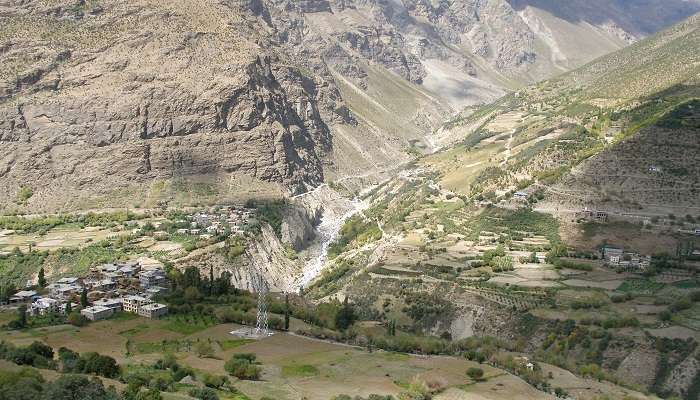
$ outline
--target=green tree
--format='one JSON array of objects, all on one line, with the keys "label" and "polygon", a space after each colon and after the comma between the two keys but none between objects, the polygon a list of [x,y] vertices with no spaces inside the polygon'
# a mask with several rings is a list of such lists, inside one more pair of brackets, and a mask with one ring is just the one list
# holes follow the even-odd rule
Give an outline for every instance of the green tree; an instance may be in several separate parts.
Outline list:
[{"label": "green tree", "polygon": [[249,380],[258,380],[261,370],[255,363],[256,357],[254,354],[244,353],[242,354],[235,354],[225,363],[224,368],[229,374],[240,379]]},{"label": "green tree", "polygon": [[290,312],[289,295],[285,293],[285,300],[284,321],[284,330],[287,331],[289,330],[290,322]]},{"label": "green tree", "polygon": [[72,305],[70,300],[66,302],[65,309],[65,315],[68,316],[72,313]]},{"label": "green tree", "polygon": [[36,369],[24,368],[18,371],[0,371],[0,400],[33,400],[40,399],[45,382],[42,376]]},{"label": "green tree", "polygon": [[4,303],[8,302],[10,298],[16,291],[16,289],[12,283],[10,283],[6,284],[0,285],[0,302]]},{"label": "green tree", "polygon": [[356,318],[354,308],[349,302],[347,296],[344,301],[343,306],[338,312],[335,318],[335,328],[342,331],[346,330],[355,322]]},{"label": "green tree", "polygon": [[77,352],[71,350],[64,347],[60,347],[58,351],[58,355],[61,366],[61,371],[65,373],[78,372],[78,367],[80,356]]},{"label": "green tree", "polygon": [[209,277],[208,287],[209,291],[209,295],[210,297],[213,296],[214,292],[214,279],[213,266],[210,266]]},{"label": "green tree", "polygon": [[88,306],[88,304],[87,289],[85,288],[84,287],[81,293],[80,298],[81,307],[84,308]]},{"label": "green tree", "polygon": [[90,374],[92,373],[109,378],[117,378],[120,374],[120,369],[115,359],[109,356],[103,355],[93,352],[90,352],[82,354],[77,367],[81,372]]},{"label": "green tree", "polygon": [[68,323],[75,326],[80,327],[84,326],[88,324],[88,319],[79,313],[75,311],[68,315],[67,320]]},{"label": "green tree", "polygon": [[43,267],[41,267],[38,274],[38,285],[42,288],[44,288],[46,285],[45,272]]},{"label": "green tree", "polygon": [[387,336],[396,336],[396,321],[394,320],[392,320],[388,322],[387,329]]},{"label": "green tree", "polygon": [[116,400],[120,398],[115,390],[106,390],[100,380],[96,378],[90,379],[84,376],[74,375],[62,375],[57,379],[46,386],[42,398],[45,400]]},{"label": "green tree", "polygon": [[16,319],[10,322],[9,327],[11,329],[21,329],[27,327],[27,309],[26,305],[20,305],[17,310],[16,315]]},{"label": "green tree", "polygon": [[567,255],[567,246],[562,243],[556,243],[550,250],[546,255],[546,259],[545,259],[547,263],[554,264],[558,258],[563,257]]},{"label": "green tree", "polygon": [[201,298],[201,294],[198,288],[194,286],[190,286],[185,289],[184,294],[184,299],[186,303],[198,303]]}]

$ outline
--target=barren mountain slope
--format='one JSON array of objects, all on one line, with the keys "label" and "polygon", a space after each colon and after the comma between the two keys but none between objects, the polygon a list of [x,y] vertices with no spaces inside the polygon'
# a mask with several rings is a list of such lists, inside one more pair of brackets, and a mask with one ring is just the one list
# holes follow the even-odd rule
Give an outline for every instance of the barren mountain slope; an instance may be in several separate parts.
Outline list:
[{"label": "barren mountain slope", "polygon": [[603,57],[569,73],[527,88],[486,107],[470,109],[446,126],[443,136],[468,136],[461,146],[425,161],[442,172],[444,183],[451,189],[476,198],[507,201],[513,193],[524,189],[531,195],[543,192],[546,201],[535,206],[539,210],[558,213],[580,213],[585,207],[616,213],[632,213],[651,216],[669,213],[697,215],[698,172],[697,167],[697,99],[700,95],[700,35],[700,13],[670,28],[624,49]]},{"label": "barren mountain slope", "polygon": [[[61,2],[52,0],[0,1],[0,145],[0,183],[9,189],[0,194],[0,205],[9,210],[49,210],[149,204],[174,200],[183,192],[191,199],[213,201],[305,191],[325,181],[336,181],[357,189],[412,159],[412,154],[434,150],[433,130],[460,107],[494,100],[510,89],[564,70],[619,47],[649,31],[640,27],[623,34],[598,20],[572,21],[543,6],[521,2],[513,6],[504,0],[472,1],[304,0],[234,0],[216,1],[100,0]],[[660,24],[673,21],[675,14],[662,18]],[[696,3],[687,3],[686,12],[692,11]],[[32,192],[27,201],[17,198]]]}]

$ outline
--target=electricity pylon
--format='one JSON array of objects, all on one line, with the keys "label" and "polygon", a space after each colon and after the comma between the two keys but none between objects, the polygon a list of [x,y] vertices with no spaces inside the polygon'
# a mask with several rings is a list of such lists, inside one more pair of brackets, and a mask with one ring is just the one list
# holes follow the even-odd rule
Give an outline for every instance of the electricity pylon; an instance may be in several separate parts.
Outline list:
[{"label": "electricity pylon", "polygon": [[268,316],[266,298],[268,291],[268,287],[262,276],[260,273],[256,273],[253,277],[253,288],[257,293],[258,297],[256,326],[254,335],[265,336],[269,334],[268,321]]}]

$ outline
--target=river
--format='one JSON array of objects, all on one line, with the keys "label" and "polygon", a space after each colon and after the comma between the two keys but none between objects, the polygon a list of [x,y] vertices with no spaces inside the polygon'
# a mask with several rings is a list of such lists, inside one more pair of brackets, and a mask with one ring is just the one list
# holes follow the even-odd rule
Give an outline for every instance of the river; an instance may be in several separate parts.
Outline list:
[{"label": "river", "polygon": [[299,276],[295,281],[295,287],[298,289],[306,286],[322,273],[328,257],[328,249],[331,243],[336,240],[344,223],[353,216],[369,208],[369,202],[356,198],[351,200],[343,197],[328,187],[308,193],[300,199],[309,206],[321,207],[323,210],[319,224],[317,228],[318,242],[309,249],[309,258]]}]

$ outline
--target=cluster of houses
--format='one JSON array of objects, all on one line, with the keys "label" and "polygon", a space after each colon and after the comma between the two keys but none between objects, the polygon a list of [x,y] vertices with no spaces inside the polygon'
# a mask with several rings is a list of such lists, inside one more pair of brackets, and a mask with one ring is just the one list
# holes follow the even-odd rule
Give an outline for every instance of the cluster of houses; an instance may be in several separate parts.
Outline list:
[{"label": "cluster of houses", "polygon": [[[184,220],[178,220],[174,222],[181,227],[176,230],[177,234],[198,236],[201,239],[206,240],[210,239],[214,236],[229,232],[235,234],[244,234],[244,227],[254,215],[254,209],[240,208],[230,206],[224,206],[209,212],[202,211],[189,216]],[[162,230],[164,223],[155,222],[154,227],[158,230],[152,235],[157,239],[167,239],[169,233]]]},{"label": "cluster of houses", "polygon": [[602,250],[602,257],[605,261],[606,265],[610,267],[623,269],[627,271],[636,272],[643,272],[647,271],[651,263],[651,257],[638,254],[634,252],[626,252],[622,249],[617,247],[605,246]]},{"label": "cluster of houses", "polygon": [[10,299],[10,304],[27,304],[27,313],[31,316],[46,315],[52,313],[65,313],[67,303],[71,302],[71,309],[77,309],[79,305],[74,302],[85,292],[91,305],[80,310],[81,314],[90,320],[101,320],[111,317],[115,312],[124,311],[140,315],[147,318],[157,318],[167,314],[167,306],[153,301],[153,297],[167,292],[168,281],[161,264],[144,267],[138,260],[129,262],[104,264],[93,268],[85,278],[64,277],[46,286],[46,295],[39,295],[36,291],[26,290],[15,293]]}]

